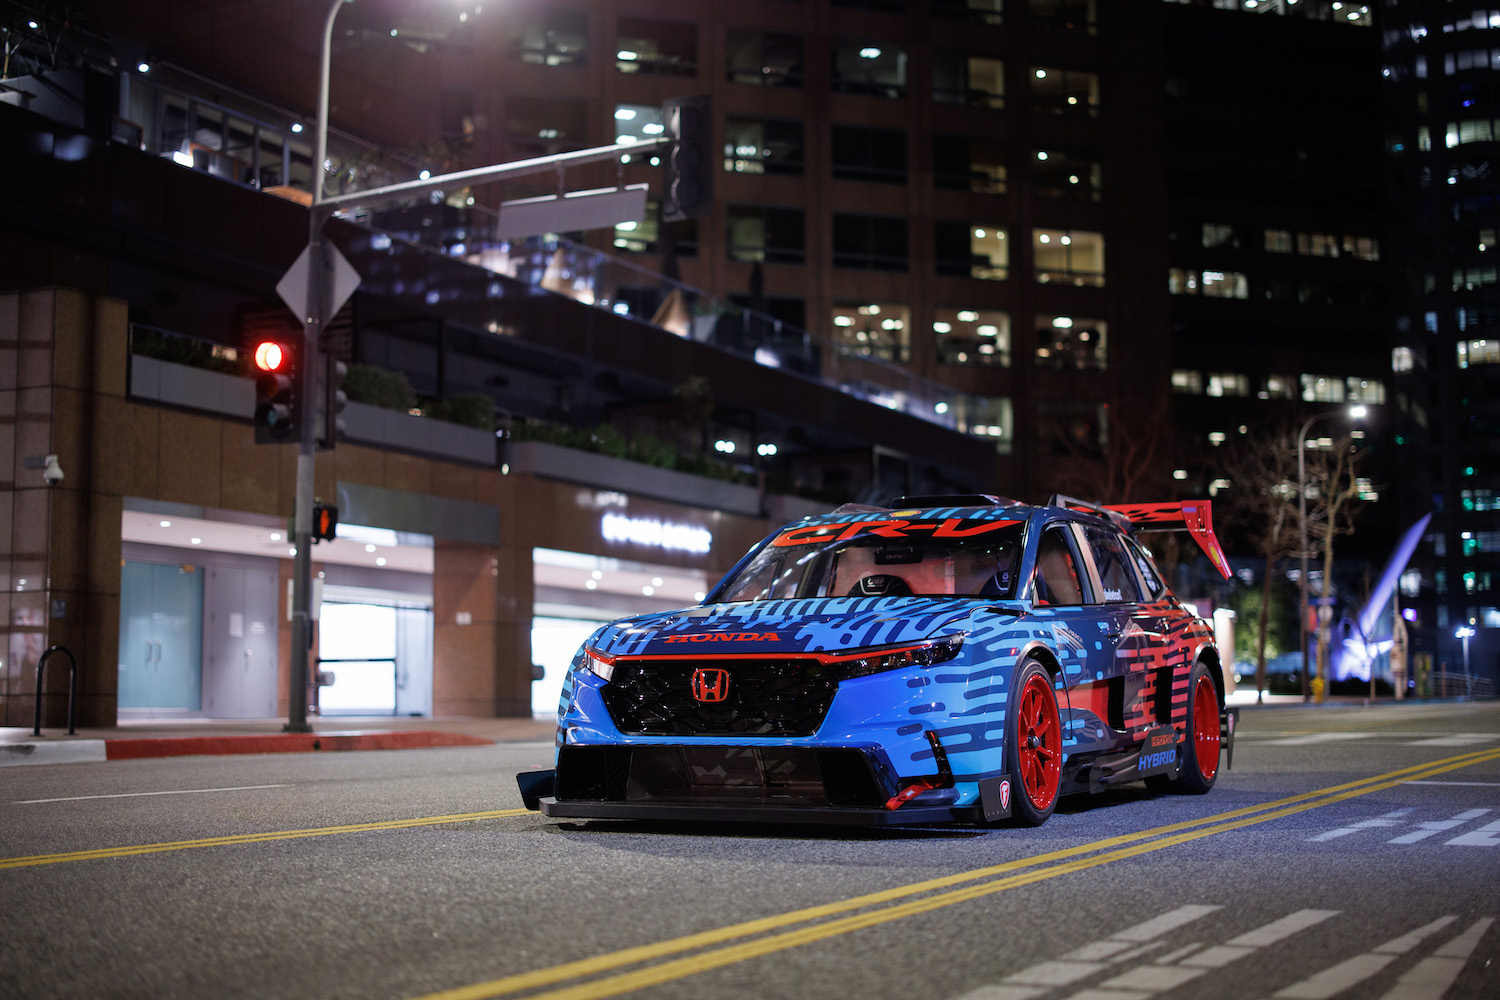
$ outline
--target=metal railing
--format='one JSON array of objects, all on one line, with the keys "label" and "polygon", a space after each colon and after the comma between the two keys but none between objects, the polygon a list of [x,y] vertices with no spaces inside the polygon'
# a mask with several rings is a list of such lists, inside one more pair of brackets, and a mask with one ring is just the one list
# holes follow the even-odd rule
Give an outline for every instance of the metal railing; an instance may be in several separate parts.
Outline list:
[{"label": "metal railing", "polygon": [[36,671],[35,712],[33,735],[40,736],[42,723],[42,705],[44,669],[47,661],[56,651],[65,654],[70,664],[67,717],[68,721],[68,735],[76,735],[75,716],[77,685],[77,662],[72,652],[63,646],[55,644],[48,647],[38,660]]}]

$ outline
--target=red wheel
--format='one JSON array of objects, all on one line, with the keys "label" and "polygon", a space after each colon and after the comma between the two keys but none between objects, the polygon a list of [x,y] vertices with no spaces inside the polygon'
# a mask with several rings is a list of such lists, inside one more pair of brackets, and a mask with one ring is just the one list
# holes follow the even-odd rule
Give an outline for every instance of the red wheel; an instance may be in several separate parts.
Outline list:
[{"label": "red wheel", "polygon": [[1195,766],[1202,781],[1210,784],[1215,780],[1220,754],[1220,734],[1217,690],[1211,677],[1205,672],[1196,676],[1193,692],[1193,702],[1191,714],[1192,728],[1190,733],[1191,749],[1189,756],[1189,766]]},{"label": "red wheel", "polygon": [[1062,732],[1055,694],[1049,672],[1035,660],[1026,660],[1018,672],[1013,693],[1014,702],[1013,721],[1008,733],[1010,771],[1016,792],[1014,818],[1021,825],[1034,826],[1044,822],[1054,810],[1059,792],[1062,760]]},{"label": "red wheel", "polygon": [[1188,682],[1189,697],[1186,724],[1186,737],[1179,774],[1173,778],[1162,775],[1148,776],[1145,780],[1147,787],[1154,791],[1181,794],[1204,794],[1212,788],[1216,780],[1221,747],[1218,687],[1210,670],[1201,661],[1193,666]]}]

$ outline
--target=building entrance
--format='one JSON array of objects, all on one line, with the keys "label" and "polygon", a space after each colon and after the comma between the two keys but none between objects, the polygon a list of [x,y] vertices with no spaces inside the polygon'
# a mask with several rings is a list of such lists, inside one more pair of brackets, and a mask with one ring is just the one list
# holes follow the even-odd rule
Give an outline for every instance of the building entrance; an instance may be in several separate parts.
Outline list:
[{"label": "building entrance", "polygon": [[122,568],[118,706],[121,712],[147,718],[165,716],[196,714],[201,708],[202,625],[204,577],[201,567],[126,561]]}]

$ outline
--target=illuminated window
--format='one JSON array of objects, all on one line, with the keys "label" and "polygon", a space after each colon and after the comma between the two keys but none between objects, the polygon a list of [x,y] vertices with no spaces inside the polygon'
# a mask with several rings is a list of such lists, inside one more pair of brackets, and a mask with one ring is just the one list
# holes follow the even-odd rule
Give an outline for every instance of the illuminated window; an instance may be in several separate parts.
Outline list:
[{"label": "illuminated window", "polygon": [[1303,402],[1344,402],[1344,380],[1339,378],[1304,374],[1301,377],[1302,397]]},{"label": "illuminated window", "polygon": [[1414,352],[1409,346],[1400,346],[1393,349],[1392,354],[1392,371],[1396,373],[1408,372],[1414,370]]},{"label": "illuminated window", "polygon": [[933,327],[938,363],[953,365],[1009,367],[1011,359],[1011,331],[1009,315],[1003,311],[938,308],[935,313]]},{"label": "illuminated window", "polygon": [[960,51],[937,49],[932,51],[932,98],[935,103],[964,105],[984,108],[999,109],[1004,107],[1004,67],[1000,60],[970,55]]},{"label": "illuminated window", "polygon": [[1028,73],[1032,100],[1032,111],[1063,116],[1093,118],[1098,116],[1100,100],[1097,74],[1046,67],[1032,67]]},{"label": "illuminated window", "polygon": [[1009,397],[960,395],[947,401],[950,415],[954,418],[954,427],[960,431],[993,442],[997,452],[1001,454],[1009,454],[1013,451],[1014,431],[1013,403]]},{"label": "illuminated window", "polygon": [[[617,224],[614,228],[613,246],[617,250],[628,253],[658,253],[663,226],[660,222],[660,204],[655,200],[648,200],[644,218],[638,222],[630,221]],[[672,237],[674,255],[680,258],[696,258],[698,251],[696,218],[667,224],[666,228]]]},{"label": "illuminated window", "polygon": [[747,30],[729,29],[727,40],[727,79],[733,83],[773,87],[801,87],[803,83],[802,39],[797,35]]},{"label": "illuminated window", "polygon": [[907,93],[907,54],[901,46],[887,42],[876,42],[835,39],[832,44],[832,87],[835,92],[899,99],[905,98]]},{"label": "illuminated window", "polygon": [[1289,253],[1293,252],[1291,231],[1284,230],[1266,229],[1264,233],[1264,248],[1267,252],[1278,253]]},{"label": "illuminated window", "polygon": [[1459,268],[1453,269],[1452,290],[1457,291],[1463,290],[1471,291],[1500,283],[1500,274],[1495,266],[1483,267]]},{"label": "illuminated window", "polygon": [[1343,240],[1343,252],[1358,259],[1368,261],[1378,261],[1380,257],[1378,240],[1372,237],[1348,236],[1346,235]]},{"label": "illuminated window", "polygon": [[1101,162],[1089,156],[1053,149],[1035,151],[1030,155],[1033,190],[1038,197],[1063,200],[1090,201],[1101,201],[1103,187]]},{"label": "illuminated window", "polygon": [[615,66],[620,73],[627,74],[678,76],[697,76],[697,24],[620,17]]},{"label": "illuminated window", "polygon": [[1032,251],[1036,280],[1040,283],[1064,283],[1079,286],[1103,287],[1105,282],[1104,239],[1102,233],[1076,230],[1034,229]]},{"label": "illuminated window", "polygon": [[1270,375],[1265,378],[1262,388],[1258,394],[1258,398],[1265,399],[1295,399],[1297,380],[1290,376],[1278,375]]},{"label": "illuminated window", "polygon": [[1002,227],[988,226],[977,226],[971,223],[938,220],[935,224],[935,272],[941,276],[967,277],[984,280],[1005,280],[1008,276],[1009,249],[1006,229]]},{"label": "illuminated window", "polygon": [[1003,147],[997,140],[957,136],[935,135],[933,142],[933,162],[934,184],[938,189],[966,191],[988,194],[1004,194],[1007,189],[1007,170]]},{"label": "illuminated window", "polygon": [[1201,245],[1205,248],[1223,247],[1238,248],[1238,239],[1235,229],[1232,225],[1204,223],[1202,227]]},{"label": "illuminated window", "polygon": [[1251,382],[1249,375],[1230,373],[1215,373],[1209,375],[1206,390],[1207,395],[1215,397],[1249,397]]},{"label": "illuminated window", "polygon": [[510,36],[509,47],[512,54],[524,63],[548,66],[586,66],[588,45],[587,14],[580,10],[549,10],[531,13],[527,21]]},{"label": "illuminated window", "polygon": [[1171,375],[1171,381],[1174,392],[1179,394],[1194,395],[1203,394],[1203,378],[1200,372],[1193,370],[1174,370]]},{"label": "illuminated window", "polygon": [[1225,272],[1205,270],[1201,274],[1202,295],[1212,297],[1243,299],[1248,298],[1248,280],[1242,272]]},{"label": "illuminated window", "polygon": [[756,120],[730,117],[725,124],[724,168],[726,172],[791,176],[802,176],[804,171],[804,140],[802,123],[795,121]]},{"label": "illuminated window", "polygon": [[1493,339],[1462,340],[1457,343],[1457,361],[1459,369],[1466,369],[1472,366],[1500,363],[1500,338]]},{"label": "illuminated window", "polygon": [[507,144],[516,155],[526,158],[552,154],[586,145],[588,107],[587,102],[525,97],[512,97],[505,100],[505,135]]},{"label": "illuminated window", "polygon": [[1200,289],[1198,272],[1195,270],[1179,268],[1169,268],[1169,292],[1173,294],[1190,295],[1197,295]]},{"label": "illuminated window", "polygon": [[1299,254],[1318,257],[1339,257],[1340,241],[1337,235],[1323,233],[1297,233],[1297,250]]},{"label": "illuminated window", "polygon": [[910,356],[910,310],[905,306],[888,303],[838,304],[833,310],[834,341],[841,357],[866,357],[886,361],[906,362]]},{"label": "illuminated window", "polygon": [[1102,319],[1071,316],[1038,315],[1035,319],[1035,331],[1036,339],[1035,362],[1038,368],[1104,370],[1107,366],[1107,324]]},{"label": "illuminated window", "polygon": [[1487,512],[1500,510],[1500,498],[1493,490],[1485,489],[1463,490],[1460,495],[1463,508],[1467,511],[1478,512]]},{"label": "illuminated window", "polygon": [[616,106],[613,115],[613,125],[616,143],[630,143],[654,140],[660,137],[665,131],[660,107],[648,105],[621,104]]}]

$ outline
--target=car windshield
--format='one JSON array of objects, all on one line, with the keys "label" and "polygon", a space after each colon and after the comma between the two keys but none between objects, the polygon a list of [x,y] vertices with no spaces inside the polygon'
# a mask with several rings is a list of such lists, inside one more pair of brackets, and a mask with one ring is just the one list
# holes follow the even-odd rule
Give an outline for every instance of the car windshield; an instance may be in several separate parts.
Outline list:
[{"label": "car windshield", "polygon": [[872,526],[833,525],[788,530],[775,538],[722,587],[716,601],[725,602],[832,597],[932,595],[1009,599],[1015,594],[1024,523],[1017,521],[986,521],[959,527],[956,521],[937,523],[877,523]]}]

